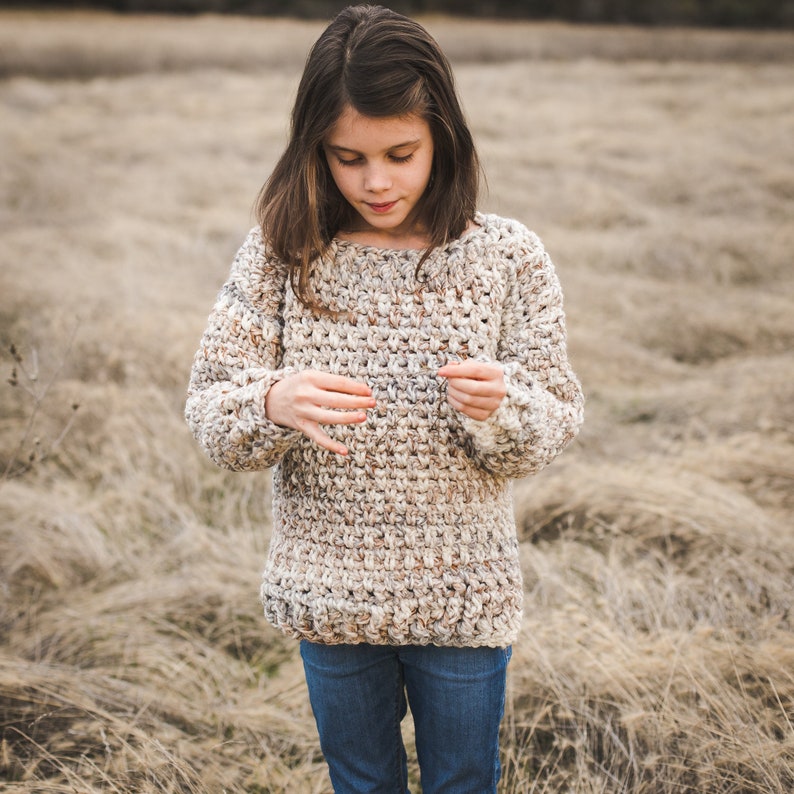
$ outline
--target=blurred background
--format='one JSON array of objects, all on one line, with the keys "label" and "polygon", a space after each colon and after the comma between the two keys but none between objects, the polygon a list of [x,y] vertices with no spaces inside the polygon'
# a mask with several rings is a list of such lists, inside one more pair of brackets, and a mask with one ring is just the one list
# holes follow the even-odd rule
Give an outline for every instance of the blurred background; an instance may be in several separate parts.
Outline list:
[{"label": "blurred background", "polygon": [[[487,177],[480,208],[519,219],[542,236],[565,290],[570,356],[588,397],[582,434],[548,469],[514,485],[527,608],[521,637],[514,650],[503,734],[503,794],[578,792],[585,794],[789,794],[794,788],[794,142],[794,41],[790,2],[606,2],[393,4],[418,16],[449,54]],[[295,645],[266,625],[258,601],[259,578],[270,534],[270,472],[235,474],[216,469],[200,452],[181,418],[190,365],[215,296],[251,224],[253,201],[286,141],[289,112],[306,53],[339,3],[119,2],[0,8],[0,790],[28,794],[245,794],[330,792]]]},{"label": "blurred background", "polygon": [[[624,23],[657,25],[742,26],[763,27],[790,26],[794,21],[794,3],[790,0],[395,0],[387,4],[394,10],[409,15],[449,14],[487,18],[549,19],[591,23]],[[340,3],[330,0],[49,0],[45,3],[2,2],[0,7],[8,7],[99,8],[128,13],[221,13],[288,16],[307,18],[330,18],[340,7]]]}]

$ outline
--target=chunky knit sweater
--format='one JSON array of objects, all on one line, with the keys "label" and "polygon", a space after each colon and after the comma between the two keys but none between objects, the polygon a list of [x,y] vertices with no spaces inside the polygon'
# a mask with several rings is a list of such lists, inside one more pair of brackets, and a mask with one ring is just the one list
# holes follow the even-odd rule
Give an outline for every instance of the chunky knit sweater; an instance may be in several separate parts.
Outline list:
[{"label": "chunky knit sweater", "polygon": [[[239,471],[275,467],[273,478],[273,531],[261,592],[268,621],[292,636],[325,643],[430,644],[457,646],[507,646],[515,640],[521,621],[522,586],[510,480],[533,473],[553,459],[574,436],[582,420],[583,396],[568,362],[561,287],[538,237],[516,222],[480,213],[477,228],[433,252],[416,275],[420,251],[380,249],[337,239],[312,275],[315,295],[338,315],[313,314],[293,294],[284,265],[271,254],[259,227],[250,232],[220,293],[194,361],[186,409],[187,420],[198,441],[217,464]],[[377,402],[365,423],[323,427],[350,449],[347,457],[324,450],[297,431],[273,424],[265,414],[265,395],[274,382],[306,367],[343,375],[368,383]],[[501,363],[508,392],[497,410],[485,421],[473,420],[452,408],[446,399],[445,382],[435,374],[444,363],[468,358]]]}]

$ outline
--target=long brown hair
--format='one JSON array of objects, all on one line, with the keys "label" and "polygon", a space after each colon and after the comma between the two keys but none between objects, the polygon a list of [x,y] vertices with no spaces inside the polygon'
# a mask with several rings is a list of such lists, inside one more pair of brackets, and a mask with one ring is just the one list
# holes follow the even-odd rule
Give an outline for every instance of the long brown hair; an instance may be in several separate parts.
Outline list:
[{"label": "long brown hair", "polygon": [[321,146],[347,105],[370,117],[389,117],[418,113],[427,121],[433,138],[434,151],[430,182],[417,207],[417,216],[427,230],[430,243],[420,261],[420,267],[432,250],[461,235],[474,216],[478,192],[479,160],[457,96],[451,66],[437,43],[419,23],[380,6],[360,5],[346,8],[334,18],[310,51],[292,112],[289,143],[257,198],[256,215],[275,254],[288,265],[292,287],[304,305],[323,311],[312,292],[310,281],[312,261],[324,255],[333,236],[355,219],[356,213],[337,189]]}]

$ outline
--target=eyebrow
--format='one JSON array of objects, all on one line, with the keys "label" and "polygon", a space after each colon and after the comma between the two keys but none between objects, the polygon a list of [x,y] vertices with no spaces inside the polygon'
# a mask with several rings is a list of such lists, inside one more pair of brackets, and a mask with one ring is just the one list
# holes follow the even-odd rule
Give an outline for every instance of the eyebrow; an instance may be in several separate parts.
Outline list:
[{"label": "eyebrow", "polygon": [[[352,154],[363,154],[358,151],[345,146],[332,144],[328,144],[326,144],[328,148],[336,152],[346,152]],[[386,151],[391,151],[412,146],[421,143],[421,139],[416,139],[408,141],[402,143],[396,144],[388,148]]]}]

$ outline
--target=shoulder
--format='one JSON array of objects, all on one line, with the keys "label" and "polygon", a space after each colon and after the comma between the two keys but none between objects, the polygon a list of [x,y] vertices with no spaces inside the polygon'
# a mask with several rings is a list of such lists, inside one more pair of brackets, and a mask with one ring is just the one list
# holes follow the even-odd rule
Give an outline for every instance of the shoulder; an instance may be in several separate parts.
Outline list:
[{"label": "shoulder", "polygon": [[477,213],[475,220],[479,228],[471,235],[472,245],[467,252],[467,259],[476,257],[493,268],[503,270],[515,277],[524,277],[537,269],[553,271],[553,266],[539,236],[518,220],[503,217],[493,214]]},{"label": "shoulder", "polygon": [[274,316],[279,313],[283,303],[288,277],[287,268],[273,253],[264,236],[261,227],[254,227],[249,232],[236,254],[227,277],[218,294],[215,305],[216,311],[234,314],[252,312],[263,315]]},{"label": "shoulder", "polygon": [[257,226],[250,229],[236,255],[232,265],[232,272],[237,274],[252,273],[268,268],[277,268],[280,263],[274,255],[261,226]]},{"label": "shoulder", "polygon": [[246,295],[257,295],[265,291],[269,292],[283,284],[288,271],[287,267],[274,253],[263,231],[261,226],[255,226],[248,233],[237,253],[232,264],[229,280],[237,286]]},{"label": "shoulder", "polygon": [[474,220],[480,228],[479,232],[489,246],[494,246],[506,252],[544,252],[544,247],[538,235],[516,219],[506,218],[495,214],[477,213]]}]

